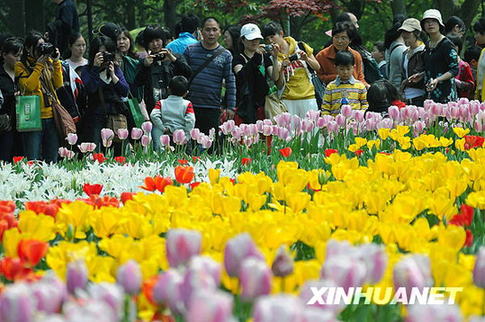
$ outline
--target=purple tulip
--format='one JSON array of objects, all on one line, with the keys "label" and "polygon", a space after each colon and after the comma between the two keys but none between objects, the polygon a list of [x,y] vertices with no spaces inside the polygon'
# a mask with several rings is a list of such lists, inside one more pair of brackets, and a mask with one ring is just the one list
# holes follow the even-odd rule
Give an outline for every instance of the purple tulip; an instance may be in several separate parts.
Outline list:
[{"label": "purple tulip", "polygon": [[169,263],[171,267],[175,268],[182,265],[186,264],[193,256],[200,254],[201,248],[201,241],[202,237],[199,231],[183,229],[170,229],[166,236],[166,252]]},{"label": "purple tulip", "polygon": [[67,296],[67,292],[65,283],[58,278],[54,273],[48,272],[42,279],[35,283],[31,284],[31,291],[33,296],[36,300],[36,307],[38,311],[40,311],[51,314],[58,312]]},{"label": "purple tulip", "polygon": [[274,119],[277,125],[281,127],[285,127],[285,128],[289,129],[291,124],[291,114],[287,112],[280,114],[275,116]]},{"label": "purple tulip", "polygon": [[388,113],[390,118],[395,121],[399,121],[400,113],[399,109],[398,107],[393,105],[388,108]]},{"label": "purple tulip", "polygon": [[134,140],[138,140],[142,137],[143,133],[143,130],[139,128],[134,127],[133,129],[132,127],[131,134],[131,138]]},{"label": "purple tulip", "polygon": [[226,271],[228,275],[234,277],[238,277],[241,265],[244,260],[249,257],[254,257],[258,259],[264,260],[264,257],[257,248],[253,241],[251,237],[248,233],[243,233],[234,237],[227,242],[224,251],[224,264]]},{"label": "purple tulip", "polygon": [[439,321],[454,322],[459,322],[463,321],[463,317],[461,315],[460,310],[456,305],[446,304],[439,304],[427,305],[416,304],[408,306],[408,315],[405,320],[407,322]]},{"label": "purple tulip", "polygon": [[303,322],[304,304],[296,297],[288,295],[278,295],[274,296],[264,296],[259,298],[256,303],[253,312],[253,322]]},{"label": "purple tulip", "polygon": [[367,274],[366,267],[364,263],[358,260],[355,260],[355,256],[338,255],[340,256],[333,256],[326,260],[321,271],[321,278],[330,280],[347,291],[351,287],[359,287],[364,284]]},{"label": "purple tulip", "polygon": [[112,283],[102,282],[103,283],[90,284],[88,287],[88,293],[93,300],[101,301],[108,305],[111,309],[114,316],[119,320],[121,319],[123,313],[124,295],[122,287],[120,285]]},{"label": "purple tulip", "polygon": [[475,285],[481,288],[485,288],[485,247],[482,246],[477,253],[476,258],[475,264],[473,272],[473,280]]},{"label": "purple tulip", "polygon": [[[266,125],[263,121],[264,120],[257,120],[256,123],[256,127],[258,131],[258,133],[262,133],[263,129],[263,126]],[[268,125],[272,125],[272,123],[270,124],[266,124]]]},{"label": "purple tulip", "polygon": [[67,143],[72,146],[76,144],[78,140],[78,138],[77,134],[73,133],[68,133],[66,139]]},{"label": "purple tulip", "polygon": [[167,304],[173,312],[179,313],[183,312],[184,306],[182,295],[183,276],[177,271],[173,269],[170,269],[160,274],[156,283],[153,289],[153,297],[157,304]]},{"label": "purple tulip", "polygon": [[122,128],[121,128],[117,130],[117,135],[120,140],[124,140],[128,138],[129,134],[129,133],[128,129]]},{"label": "purple tulip", "polygon": [[425,287],[429,287],[433,286],[433,279],[431,274],[431,270],[429,257],[417,254],[415,255],[407,256],[396,264],[393,269],[393,275],[394,285],[396,289],[400,287],[406,288],[406,293],[409,298],[411,290],[414,287],[421,289]]},{"label": "purple tulip", "polygon": [[122,286],[124,290],[127,294],[134,295],[138,294],[140,290],[142,281],[142,276],[140,268],[137,262],[133,260],[130,260],[123,265],[118,268],[117,275],[117,283]]},{"label": "purple tulip", "polygon": [[66,276],[67,281],[66,283],[67,289],[70,294],[75,295],[77,289],[84,289],[88,281],[88,276],[87,278],[88,273],[87,268],[84,262],[85,261],[77,260],[76,261],[70,262],[67,266],[67,278]]},{"label": "purple tulip", "polygon": [[362,110],[353,110],[352,113],[352,118],[356,120],[356,121],[360,123],[364,121],[364,111]]},{"label": "purple tulip", "polygon": [[170,145],[170,136],[168,135],[163,135],[159,138],[161,146],[164,146],[165,147]]},{"label": "purple tulip", "polygon": [[141,138],[141,144],[144,148],[145,147],[149,146],[150,142],[151,142],[151,140],[150,136],[144,134]]},{"label": "purple tulip", "polygon": [[101,128],[101,137],[103,146],[106,147],[106,148],[111,146],[112,145],[112,141],[114,137],[114,133],[112,129],[107,128],[103,128],[102,130]]},{"label": "purple tulip", "polygon": [[358,247],[360,254],[359,259],[366,265],[366,269],[367,273],[366,282],[370,284],[375,284],[379,282],[382,278],[384,274],[387,265],[388,259],[387,255],[383,247],[372,243],[368,244],[365,244]]},{"label": "purple tulip", "polygon": [[151,132],[153,127],[152,123],[150,121],[146,121],[142,123],[141,127],[144,132],[144,134],[149,135],[150,135]]},{"label": "purple tulip", "polygon": [[173,142],[177,145],[182,145],[186,143],[186,136],[184,131],[180,129],[176,130],[175,130],[173,134]]},{"label": "purple tulip", "polygon": [[352,114],[352,107],[350,105],[346,104],[341,107],[341,111],[340,114],[345,118],[349,118]]},{"label": "purple tulip", "polygon": [[327,280],[310,280],[305,282],[305,283],[300,289],[299,297],[304,304],[308,307],[313,307],[318,309],[322,311],[326,311],[331,312],[335,315],[338,315],[345,307],[345,303],[331,304],[333,296],[328,292],[322,294],[321,298],[324,302],[319,304],[318,300],[314,300],[314,293],[311,289],[320,289],[324,288],[331,289],[329,288],[337,289],[338,285],[336,285],[333,281]]},{"label": "purple tulip", "polygon": [[275,258],[272,265],[272,271],[274,275],[280,277],[284,277],[289,275],[293,273],[294,267],[294,261],[293,259],[287,250],[285,246],[281,246],[278,250]]},{"label": "purple tulip", "polygon": [[211,258],[206,256],[195,256],[190,260],[189,265],[189,270],[201,270],[207,272],[213,279],[216,285],[219,286],[221,281],[222,266]]},{"label": "purple tulip", "polygon": [[241,296],[246,300],[253,300],[262,295],[266,295],[270,293],[271,289],[271,284],[272,274],[270,269],[263,260],[258,259],[250,257],[244,260],[241,266],[239,275],[240,281],[242,287],[242,291]]},{"label": "purple tulip", "polygon": [[345,127],[346,122],[346,118],[341,114],[338,114],[335,118],[335,120],[338,126],[341,128]]},{"label": "purple tulip", "polygon": [[81,153],[85,153],[92,152],[96,149],[96,144],[94,143],[86,143],[84,142],[79,145],[78,146],[79,150],[80,148]]},{"label": "purple tulip", "polygon": [[279,138],[284,141],[289,141],[290,137],[290,133],[288,129],[283,127],[279,127],[278,129],[278,133],[277,134],[278,138]]},{"label": "purple tulip", "polygon": [[221,291],[214,291],[200,290],[191,299],[186,318],[186,322],[226,322],[233,321],[232,313],[233,307],[233,297],[226,293]]},{"label": "purple tulip", "polygon": [[16,283],[7,287],[0,296],[0,321],[5,322],[27,322],[34,321],[35,301],[27,284],[23,283]]},{"label": "purple tulip", "polygon": [[321,114],[319,110],[308,110],[306,114],[306,118],[312,121],[312,122],[316,122],[320,115]]}]

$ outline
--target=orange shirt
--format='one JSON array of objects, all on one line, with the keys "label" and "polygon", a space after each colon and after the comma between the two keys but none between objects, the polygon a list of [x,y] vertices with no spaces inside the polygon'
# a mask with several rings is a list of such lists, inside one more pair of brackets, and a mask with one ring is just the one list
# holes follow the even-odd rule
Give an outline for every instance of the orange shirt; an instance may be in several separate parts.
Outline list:
[{"label": "orange shirt", "polygon": [[[333,44],[328,47],[320,51],[315,57],[319,63],[321,67],[317,73],[320,79],[326,84],[328,84],[332,81],[336,79],[337,73],[335,63],[336,49]],[[367,85],[367,84],[364,78],[362,57],[358,52],[348,47],[349,52],[353,54],[355,63],[353,76],[356,79]]]}]

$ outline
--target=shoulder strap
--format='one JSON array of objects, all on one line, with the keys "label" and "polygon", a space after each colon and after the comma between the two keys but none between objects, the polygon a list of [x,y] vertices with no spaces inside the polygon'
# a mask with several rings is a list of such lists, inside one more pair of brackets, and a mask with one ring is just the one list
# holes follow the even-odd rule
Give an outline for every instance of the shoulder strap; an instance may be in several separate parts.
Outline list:
[{"label": "shoulder strap", "polygon": [[221,45],[218,50],[217,50],[208,58],[204,62],[195,72],[193,72],[191,76],[189,81],[189,85],[190,85],[195,77],[204,69],[217,57],[222,54],[225,50]]},{"label": "shoulder strap", "polygon": [[[304,42],[300,41],[298,43],[298,47],[300,50],[305,52],[306,54],[306,50]],[[305,64],[310,74],[316,73],[315,72],[311,66],[307,63]]]}]

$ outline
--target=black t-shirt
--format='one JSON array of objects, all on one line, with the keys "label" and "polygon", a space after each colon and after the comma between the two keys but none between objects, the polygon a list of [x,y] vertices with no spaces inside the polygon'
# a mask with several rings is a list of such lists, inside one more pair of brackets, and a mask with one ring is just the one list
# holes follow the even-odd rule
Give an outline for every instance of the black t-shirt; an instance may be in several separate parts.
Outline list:
[{"label": "black t-shirt", "polygon": [[254,54],[252,58],[250,58],[244,53],[240,53],[240,54],[233,58],[233,68],[237,65],[244,65],[251,60],[252,62],[257,64],[260,65],[264,60],[264,65],[266,69],[270,66],[272,66],[272,62],[270,57],[268,54],[264,54],[262,59],[261,54],[257,53]]}]

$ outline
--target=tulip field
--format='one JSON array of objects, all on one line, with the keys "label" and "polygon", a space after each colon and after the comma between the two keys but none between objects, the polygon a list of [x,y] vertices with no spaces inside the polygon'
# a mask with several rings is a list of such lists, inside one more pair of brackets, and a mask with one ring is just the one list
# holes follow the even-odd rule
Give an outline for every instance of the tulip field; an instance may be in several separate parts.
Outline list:
[{"label": "tulip field", "polygon": [[[426,101],[423,107],[389,108],[389,117],[353,110],[345,105],[336,117],[311,112],[303,119],[285,113],[254,124],[237,125],[228,120],[215,132],[205,135],[196,130],[153,139],[149,122],[129,133],[102,129],[103,148],[68,135],[65,147],[58,150],[62,161],[55,164],[28,161],[20,156],[0,168],[0,321],[218,321],[290,322],[337,321],[485,321],[485,104],[464,99],[447,105]],[[324,289],[374,291],[373,296],[349,298],[350,303],[335,303]],[[440,303],[412,303],[410,293],[435,286]],[[396,295],[386,299],[375,294],[377,290],[391,289]],[[113,144],[121,145],[121,155],[114,156]],[[157,140],[159,151],[154,151],[150,142]],[[397,290],[404,290],[396,302]]]}]

